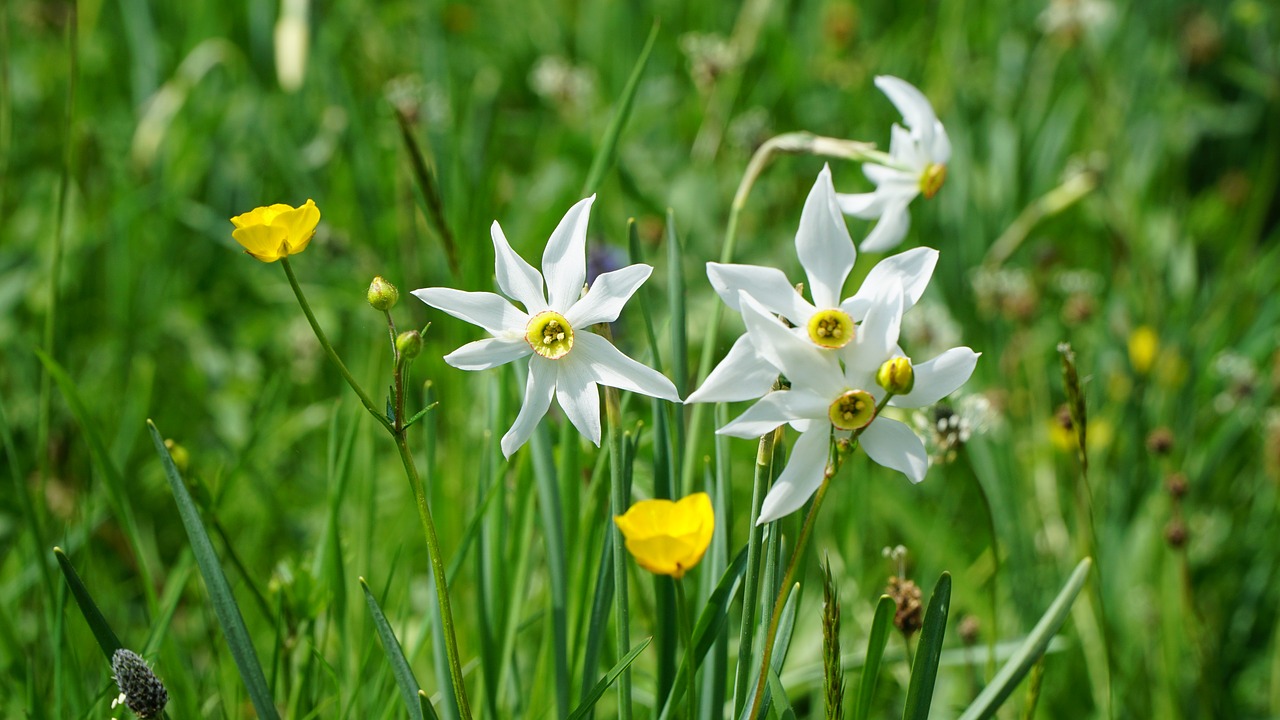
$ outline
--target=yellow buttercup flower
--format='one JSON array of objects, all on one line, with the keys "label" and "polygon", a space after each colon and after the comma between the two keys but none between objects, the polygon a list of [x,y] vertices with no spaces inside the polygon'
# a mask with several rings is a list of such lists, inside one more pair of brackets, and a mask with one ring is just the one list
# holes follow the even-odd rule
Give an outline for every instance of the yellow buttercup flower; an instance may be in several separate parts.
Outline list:
[{"label": "yellow buttercup flower", "polygon": [[303,206],[296,208],[283,204],[260,207],[230,219],[236,227],[232,234],[234,239],[245,248],[246,253],[263,262],[273,262],[284,257],[302,252],[310,242],[320,219],[320,212],[312,200],[308,199]]},{"label": "yellow buttercup flower", "polygon": [[1131,365],[1136,372],[1143,375],[1147,374],[1152,368],[1157,358],[1159,351],[1159,338],[1155,330],[1151,326],[1143,325],[1134,329],[1128,339],[1128,348]]},{"label": "yellow buttercup flower", "polygon": [[678,579],[701,560],[709,544],[714,527],[714,513],[709,496],[705,493],[696,493],[676,502],[663,499],[638,501],[623,515],[615,517],[615,522],[624,536],[627,549],[643,568],[656,574],[669,575]]}]

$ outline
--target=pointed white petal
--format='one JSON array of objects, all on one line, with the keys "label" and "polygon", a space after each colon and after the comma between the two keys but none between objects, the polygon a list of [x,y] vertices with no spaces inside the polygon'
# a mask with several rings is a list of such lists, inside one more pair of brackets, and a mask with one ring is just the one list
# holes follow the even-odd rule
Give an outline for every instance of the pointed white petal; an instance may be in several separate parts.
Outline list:
[{"label": "pointed white petal", "polygon": [[875,462],[883,466],[904,473],[914,484],[922,481],[928,468],[928,457],[923,443],[908,426],[896,420],[885,417],[876,417],[860,436],[860,444],[869,457]]},{"label": "pointed white petal", "polygon": [[799,509],[815,493],[822,482],[828,456],[830,426],[816,425],[800,436],[794,445],[786,466],[762,503],[761,512],[757,525],[773,521]]},{"label": "pointed white petal", "polygon": [[498,285],[507,296],[523,304],[530,315],[547,309],[543,288],[543,279],[540,273],[516,253],[511,247],[496,219],[491,226],[491,235],[495,250],[495,269]]},{"label": "pointed white petal", "polygon": [[901,407],[914,408],[932,405],[956,390],[968,380],[975,368],[979,354],[966,347],[958,347],[947,350],[933,359],[914,366],[915,383],[912,392],[892,398],[889,404]]},{"label": "pointed white petal", "polygon": [[499,338],[495,337],[475,341],[462,346],[444,357],[445,362],[456,368],[471,371],[485,370],[502,365],[532,353],[530,346],[523,337],[513,338]]},{"label": "pointed white petal", "polygon": [[599,448],[601,441],[600,398],[598,386],[584,370],[584,366],[576,363],[561,363],[556,380],[556,399],[565,414],[577,430]]},{"label": "pointed white petal", "polygon": [[845,347],[846,378],[855,373],[875,372],[883,362],[892,357],[897,345],[902,316],[903,298],[900,284],[888,283],[878,288],[879,292],[873,297],[863,322],[858,326],[854,341]]},{"label": "pointed white petal", "polygon": [[856,252],[836,198],[829,167],[825,164],[807,198],[803,208],[799,228],[795,237],[796,251],[810,283],[810,294],[816,307],[820,309],[833,308],[839,304],[844,283],[856,259]]},{"label": "pointed white petal", "polygon": [[779,373],[752,345],[748,334],[742,334],[734,344],[724,358],[708,376],[699,388],[686,399],[686,403],[709,402],[734,402],[755,399],[761,397],[770,390]]},{"label": "pointed white petal", "polygon": [[907,208],[911,200],[915,197],[914,193],[908,197],[900,196],[887,201],[884,213],[871,232],[861,244],[860,249],[865,252],[881,252],[892,248],[900,244],[905,237],[910,225],[910,217]]},{"label": "pointed white petal", "polygon": [[596,195],[592,195],[571,207],[552,234],[544,251],[542,268],[547,283],[549,308],[563,313],[578,300],[585,282],[586,274],[585,242],[590,210]]},{"label": "pointed white petal", "polygon": [[769,313],[743,290],[740,294],[740,307],[753,345],[765,359],[789,378],[793,385],[816,389],[820,395],[835,395],[827,391],[843,384],[835,354],[818,350],[809,340],[800,338]]},{"label": "pointed white petal", "polygon": [[781,425],[796,420],[811,420],[817,417],[824,417],[828,403],[824,403],[811,393],[801,390],[782,391],[770,392],[737,417],[718,430],[717,434],[743,438],[759,437]]},{"label": "pointed white petal", "polygon": [[744,291],[771,313],[783,316],[796,323],[805,323],[815,310],[796,290],[794,286],[781,271],[775,268],[752,265],[707,262],[707,274],[713,288],[730,309],[741,312],[739,304],[739,291]]},{"label": "pointed white petal", "polygon": [[412,294],[425,303],[462,320],[481,327],[495,336],[523,333],[530,316],[521,311],[504,298],[494,293],[482,292],[469,292],[440,287],[414,290]]},{"label": "pointed white petal", "polygon": [[944,165],[948,163],[950,159],[952,150],[949,138],[942,124],[938,121],[934,127],[934,135],[932,145],[924,147],[931,157],[932,162]]},{"label": "pointed white petal", "polygon": [[901,285],[904,296],[904,312],[914,306],[923,294],[932,276],[939,255],[937,250],[925,247],[918,247],[883,259],[873,267],[854,296],[842,303],[842,309],[857,321],[862,321],[873,297],[887,284],[897,283]]},{"label": "pointed white petal", "polygon": [[[837,194],[836,198],[843,213],[864,219],[873,219],[879,217],[884,210],[886,197],[883,193],[871,192],[869,193],[845,194]],[[870,167],[870,163],[864,167]]]},{"label": "pointed white petal", "polygon": [[510,458],[530,437],[549,408],[555,389],[557,368],[554,361],[534,356],[530,358],[526,387],[522,405],[514,423],[501,440],[501,448],[505,457]]},{"label": "pointed white petal", "polygon": [[888,181],[899,183],[918,184],[920,179],[920,174],[927,166],[931,160],[919,138],[909,131],[894,123],[891,129],[891,155],[899,166],[904,169],[891,171],[898,174],[887,177]]},{"label": "pointed white petal", "polygon": [[908,82],[892,76],[877,76],[874,83],[889,99],[901,113],[907,126],[920,138],[926,147],[931,145],[937,118],[932,106],[922,92]]},{"label": "pointed white petal", "polygon": [[569,355],[557,362],[570,362],[580,365],[591,379],[598,383],[675,402],[680,402],[678,393],[670,380],[656,371],[625,355],[608,341],[593,333],[580,330],[575,333],[574,346]]},{"label": "pointed white petal", "polygon": [[602,274],[592,283],[586,295],[573,304],[564,315],[571,327],[585,329],[592,324],[612,322],[616,320],[623,307],[637,289],[645,282],[652,272],[652,267],[644,264],[637,264]]}]

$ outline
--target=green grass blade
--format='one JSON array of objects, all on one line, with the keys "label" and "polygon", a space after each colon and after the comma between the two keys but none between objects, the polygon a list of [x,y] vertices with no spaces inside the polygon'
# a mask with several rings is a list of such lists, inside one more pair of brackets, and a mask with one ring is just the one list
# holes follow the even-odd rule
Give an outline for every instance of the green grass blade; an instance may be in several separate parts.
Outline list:
[{"label": "green grass blade", "polygon": [[927,720],[933,696],[948,616],[952,582],[950,574],[944,571],[936,584],[927,607],[915,660],[912,670],[903,720]]},{"label": "green grass blade", "polygon": [[587,196],[597,191],[605,173],[613,162],[621,134],[630,115],[642,75],[645,69],[658,33],[659,24],[655,22],[624,89],[618,107],[607,128],[600,148],[594,158],[583,187],[581,195]]},{"label": "green grass blade", "polygon": [[781,720],[796,720],[797,716],[792,706],[776,671],[771,668],[768,674],[770,696],[775,704],[774,710],[775,716]]},{"label": "green grass blade", "polygon": [[[748,552],[744,547],[720,579],[700,615],[693,632],[693,647],[692,660],[695,674],[702,659],[710,649],[716,638],[723,632],[728,620],[728,612],[740,586],[740,581],[746,567]],[[667,718],[687,690],[688,673],[683,659],[676,673],[672,691],[666,700],[660,717]]]},{"label": "green grass blade", "polygon": [[896,605],[892,598],[887,595],[882,595],[877,605],[868,637],[864,665],[862,670],[857,698],[854,709],[853,720],[865,720],[869,716],[880,665],[889,638],[892,619],[896,609]]},{"label": "green grass blade", "polygon": [[563,531],[564,526],[558,480],[544,424],[534,434],[530,442],[534,459],[533,467],[538,493],[538,502],[542,524],[542,534],[546,547],[550,590],[557,715],[562,717],[569,711],[569,681],[567,597],[568,573]]},{"label": "green grass blade", "polygon": [[[453,235],[444,215],[444,205],[436,179],[421,148],[414,135],[410,119],[403,110],[397,107],[394,111],[409,158],[412,170],[420,190],[426,211],[440,237],[452,275],[456,280],[461,278],[458,252]],[[423,409],[408,424],[415,422],[427,409]]]},{"label": "green grass blade", "polygon": [[608,617],[612,601],[614,586],[612,579],[613,566],[611,561],[613,533],[607,528],[604,534],[599,562],[586,635],[582,677],[583,675],[582,700],[586,698],[591,689],[588,679],[594,676],[599,664],[599,657],[607,630]]},{"label": "green grass blade", "polygon": [[439,720],[438,716],[435,712],[428,696],[425,692],[419,689],[418,692],[418,703],[419,711],[423,720]]},{"label": "green grass blade", "polygon": [[401,646],[365,579],[361,577],[359,582],[384,650],[403,699],[413,720],[424,720],[425,715],[422,708],[422,702],[429,708],[431,703],[423,699],[419,685],[405,656]]},{"label": "green grass blade", "polygon": [[589,690],[580,704],[569,716],[569,720],[581,720],[586,717],[594,707],[595,703],[600,699],[608,688],[630,665],[650,643],[653,638],[646,638],[637,644],[603,677]]},{"label": "green grass blade", "polygon": [[1087,580],[1092,562],[1090,558],[1085,558],[1078,564],[1067,582],[1015,654],[1002,667],[990,683],[964,712],[959,720],[978,720],[992,717],[1022,679],[1047,650],[1050,642],[1065,622],[1075,600]]},{"label": "green grass blade", "polygon": [[106,658],[110,660],[115,651],[124,647],[119,639],[112,630],[72,565],[69,559],[61,548],[55,547],[53,551],[56,559],[81,612],[87,622]]},{"label": "green grass blade", "polygon": [[269,692],[264,674],[241,613],[195,505],[154,423],[148,420],[148,427],[157,452],[160,457],[183,524],[210,597],[216,615],[226,637],[228,645],[259,718],[263,720],[278,720],[278,712]]},{"label": "green grass blade", "polygon": [[[773,675],[780,674],[788,652],[794,629],[794,625],[799,603],[800,585],[798,582],[793,584],[789,593],[780,618],[768,672]],[[772,694],[767,686],[757,717],[768,717],[772,707]],[[739,720],[747,720],[752,709],[749,702],[738,715]],[[751,684],[749,697],[754,697],[759,681],[758,673],[755,681]]]}]

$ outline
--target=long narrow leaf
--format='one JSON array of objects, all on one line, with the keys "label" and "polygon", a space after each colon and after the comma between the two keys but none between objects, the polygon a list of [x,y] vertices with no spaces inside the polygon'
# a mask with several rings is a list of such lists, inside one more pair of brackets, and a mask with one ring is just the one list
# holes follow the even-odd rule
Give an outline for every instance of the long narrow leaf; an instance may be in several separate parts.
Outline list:
[{"label": "long narrow leaf", "polygon": [[124,647],[109,625],[76,572],[69,559],[61,548],[55,547],[53,551],[60,568],[83,615],[108,661],[117,649]]},{"label": "long narrow leaf", "polygon": [[1087,579],[1092,562],[1090,558],[1085,558],[1078,564],[1067,582],[1021,646],[963,714],[960,720],[978,720],[992,717],[1022,679],[1045,653],[1051,641],[1065,622],[1073,604]]},{"label": "long narrow leaf", "polygon": [[[727,623],[728,611],[737,593],[741,577],[745,570],[748,550],[744,547],[723,575],[711,595],[693,631],[693,649],[694,674],[699,664]],[[688,674],[686,663],[682,660],[676,673],[672,691],[667,699],[660,716],[666,719],[687,690]]]},{"label": "long narrow leaf", "polygon": [[160,457],[183,524],[218,619],[255,709],[261,720],[278,720],[278,712],[269,692],[265,677],[236,600],[223,571],[195,504],[155,425],[149,419],[148,426],[157,453]]},{"label": "long narrow leaf", "polygon": [[569,720],[581,720],[586,717],[611,684],[619,677],[651,642],[652,638],[645,638],[634,647],[588,691],[579,705],[569,716]]},{"label": "long narrow leaf", "polygon": [[882,595],[877,605],[867,643],[867,648],[859,685],[858,694],[854,709],[853,720],[865,720],[869,715],[880,666],[890,633],[891,622],[897,605],[889,595]]},{"label": "long narrow leaf", "polygon": [[796,720],[796,714],[790,703],[789,699],[777,673],[771,667],[768,676],[770,696],[777,705],[775,709],[777,717],[781,720]]},{"label": "long narrow leaf", "polygon": [[935,686],[948,616],[951,590],[951,575],[945,571],[936,583],[926,611],[915,661],[913,665],[904,712],[904,720],[927,720]]},{"label": "long narrow leaf", "polygon": [[388,623],[386,617],[364,578],[360,577],[359,581],[384,650],[403,699],[413,720],[423,720],[424,716],[419,700],[420,687],[404,654],[402,647]]},{"label": "long narrow leaf", "polygon": [[657,36],[659,25],[655,22],[624,89],[618,107],[607,128],[601,145],[594,158],[583,187],[582,195],[588,195],[596,192],[615,156],[619,139],[631,112],[642,75],[645,69]]}]

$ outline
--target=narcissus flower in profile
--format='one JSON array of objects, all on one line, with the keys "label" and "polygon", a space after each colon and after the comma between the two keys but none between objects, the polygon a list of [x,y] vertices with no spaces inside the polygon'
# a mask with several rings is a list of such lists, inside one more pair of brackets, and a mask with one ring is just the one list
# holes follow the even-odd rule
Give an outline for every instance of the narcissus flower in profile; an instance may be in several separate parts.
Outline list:
[{"label": "narcissus flower in profile", "polygon": [[234,239],[245,248],[246,253],[263,262],[273,262],[287,256],[303,252],[313,236],[320,219],[320,212],[312,200],[308,199],[305,204],[297,208],[284,204],[276,204],[258,208],[230,219],[236,228],[232,234]]},{"label": "narcissus flower in profile", "polygon": [[495,251],[497,284],[506,295],[525,306],[523,311],[503,296],[488,292],[469,292],[443,287],[417,289],[411,293],[426,304],[487,330],[492,337],[468,343],[443,358],[451,366],[471,371],[488,369],[528,357],[528,372],[524,400],[515,421],[501,440],[501,449],[508,458],[529,439],[555,397],[571,423],[598,447],[601,439],[599,384],[678,402],[680,397],[670,379],[624,354],[611,343],[588,329],[594,324],[615,322],[626,302],[649,276],[653,267],[639,263],[599,275],[583,295],[586,277],[585,236],[594,195],[575,204],[563,218],[544,248],[542,263],[545,276],[514,252],[496,220],[490,228]]},{"label": "narcissus flower in profile", "polygon": [[671,576],[678,579],[701,560],[707,549],[714,529],[714,513],[708,493],[696,493],[677,501],[663,499],[645,500],[636,503],[623,515],[615,517],[615,522],[625,539],[626,547],[640,565],[652,573]]},{"label": "narcissus flower in profile", "polygon": [[872,193],[838,194],[837,198],[843,213],[866,219],[880,218],[876,225],[859,247],[866,252],[880,252],[896,246],[905,238],[910,222],[908,206],[915,197],[922,194],[928,199],[932,198],[942,186],[951,154],[951,144],[944,128],[925,95],[911,84],[893,76],[877,76],[874,83],[902,113],[907,130],[894,123],[891,131],[890,162],[884,164],[868,163],[863,166],[864,175],[877,187]]}]

